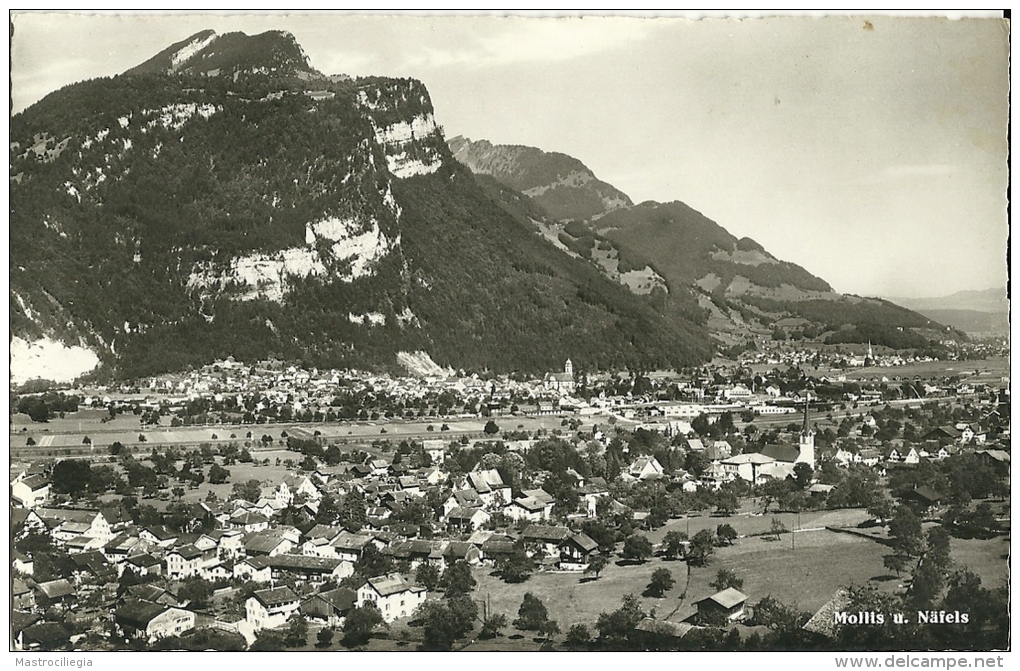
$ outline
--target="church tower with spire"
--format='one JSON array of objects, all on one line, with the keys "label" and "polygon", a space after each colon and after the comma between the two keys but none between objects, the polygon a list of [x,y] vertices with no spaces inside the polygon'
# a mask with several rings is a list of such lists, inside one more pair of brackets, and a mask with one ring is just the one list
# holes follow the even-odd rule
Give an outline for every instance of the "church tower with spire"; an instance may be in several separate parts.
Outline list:
[{"label": "church tower with spire", "polygon": [[799,437],[799,453],[795,463],[806,463],[810,465],[813,470],[816,466],[815,456],[814,433],[810,428],[809,419],[809,408],[810,396],[808,395],[805,401],[804,417],[802,430]]}]

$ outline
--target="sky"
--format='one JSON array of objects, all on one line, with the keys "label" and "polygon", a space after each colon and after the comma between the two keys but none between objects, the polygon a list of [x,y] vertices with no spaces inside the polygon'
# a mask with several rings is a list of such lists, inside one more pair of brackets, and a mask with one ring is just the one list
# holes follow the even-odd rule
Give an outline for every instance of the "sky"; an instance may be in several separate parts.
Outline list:
[{"label": "sky", "polygon": [[946,19],[887,16],[790,17],[692,20],[675,16],[427,16],[404,14],[28,14],[14,14],[11,53],[12,110],[16,113],[65,84],[121,72],[201,30],[257,32],[288,29],[303,47],[313,67],[325,73],[414,77],[425,82],[446,135],[533,146],[572,155],[637,202],[683,200],[739,237],[750,236],[780,259],[798,263],[842,292],[873,296],[924,297],[1005,286],[1007,235],[1008,24],[991,18]]}]

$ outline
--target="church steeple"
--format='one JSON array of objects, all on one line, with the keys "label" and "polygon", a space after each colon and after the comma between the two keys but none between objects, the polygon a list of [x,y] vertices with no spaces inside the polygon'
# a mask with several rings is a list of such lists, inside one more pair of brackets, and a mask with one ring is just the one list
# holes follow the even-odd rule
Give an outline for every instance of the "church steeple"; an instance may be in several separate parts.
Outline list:
[{"label": "church steeple", "polygon": [[810,430],[809,427],[809,410],[810,396],[808,392],[805,397],[804,416],[803,421],[803,425],[801,435],[804,436],[808,435]]},{"label": "church steeple", "polygon": [[814,432],[811,430],[809,422],[809,407],[810,397],[808,394],[805,399],[805,405],[803,425],[801,433],[799,437],[799,453],[796,462],[801,462],[809,464],[813,470],[815,467],[814,440]]},{"label": "church steeple", "polygon": [[573,370],[572,361],[568,358],[565,363],[564,369],[564,373],[572,377],[573,375]]}]

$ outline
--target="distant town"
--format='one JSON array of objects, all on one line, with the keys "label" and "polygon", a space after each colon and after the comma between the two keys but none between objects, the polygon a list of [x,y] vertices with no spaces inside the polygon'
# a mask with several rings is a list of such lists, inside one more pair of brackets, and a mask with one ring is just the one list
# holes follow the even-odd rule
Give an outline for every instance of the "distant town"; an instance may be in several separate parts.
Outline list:
[{"label": "distant town", "polygon": [[[497,376],[440,371],[404,377],[353,371],[307,370],[288,362],[221,361],[197,369],[124,383],[13,393],[11,427],[13,647],[18,650],[299,650],[776,649],[792,643],[799,649],[902,648],[908,635],[934,648],[998,646],[1005,605],[1010,450],[1008,354],[1005,341],[952,344],[951,360],[909,359],[870,346],[844,351],[800,349],[796,342],[763,339],[737,358],[690,370],[609,374],[585,371],[570,360],[541,377]],[[968,623],[953,627],[860,628],[835,614],[905,607],[923,611],[969,608]]]}]

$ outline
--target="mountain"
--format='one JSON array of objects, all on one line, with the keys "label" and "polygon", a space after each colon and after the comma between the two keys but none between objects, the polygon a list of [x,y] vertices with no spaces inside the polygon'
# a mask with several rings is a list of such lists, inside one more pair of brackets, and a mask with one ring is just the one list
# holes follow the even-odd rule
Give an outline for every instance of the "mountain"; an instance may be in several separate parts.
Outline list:
[{"label": "mountain", "polygon": [[637,297],[583,258],[563,250],[493,196],[493,189],[452,158],[424,85],[413,79],[328,77],[315,71],[292,36],[279,31],[252,36],[202,31],[121,75],[78,83],[56,91],[10,120],[10,316],[14,372],[39,353],[68,355],[67,378],[87,371],[100,360],[103,375],[134,377],[201,364],[229,356],[248,361],[273,357],[300,361],[307,366],[393,369],[411,357],[418,366],[535,373],[559,368],[568,356],[582,369],[677,367],[706,361],[714,351],[703,313],[668,310],[653,295]]},{"label": "mountain", "polygon": [[1007,313],[1009,309],[1009,302],[1006,288],[992,288],[984,290],[966,290],[957,292],[947,296],[924,298],[913,298],[891,297],[888,299],[915,310],[966,310],[990,313]]},{"label": "mountain", "polygon": [[[694,319],[698,309],[708,315],[707,323],[716,340],[725,346],[745,344],[750,336],[774,334],[776,324],[787,318],[807,320],[808,326],[796,333],[822,337],[828,342],[871,342],[897,348],[928,348],[932,336],[944,337],[942,324],[885,300],[838,294],[827,282],[795,264],[778,259],[749,237],[738,239],[709,218],[680,201],[668,203],[646,202],[635,205],[621,198],[603,201],[604,207],[595,207],[599,194],[612,193],[616,189],[600,181],[577,159],[528,147],[495,145],[456,137],[449,143],[455,158],[498,183],[500,187],[488,186],[491,196],[523,223],[528,223],[564,251],[598,266],[606,276],[628,287],[634,294],[657,296],[665,313]],[[591,206],[563,208],[564,197],[549,204],[549,193],[571,194],[570,203],[584,203]],[[586,175],[569,181],[564,175]]]},{"label": "mountain", "polygon": [[969,333],[1009,333],[1009,303],[1006,288],[994,288],[985,290],[968,290],[957,292],[948,296],[928,298],[890,298],[889,300],[917,311],[932,319]]},{"label": "mountain", "polygon": [[488,175],[529,197],[553,218],[560,221],[592,219],[619,208],[633,205],[631,199],[620,190],[596,178],[593,172],[577,159],[561,153],[547,152],[531,147],[515,145],[494,145],[484,140],[474,142],[459,135],[448,142],[455,158],[476,173]]}]

